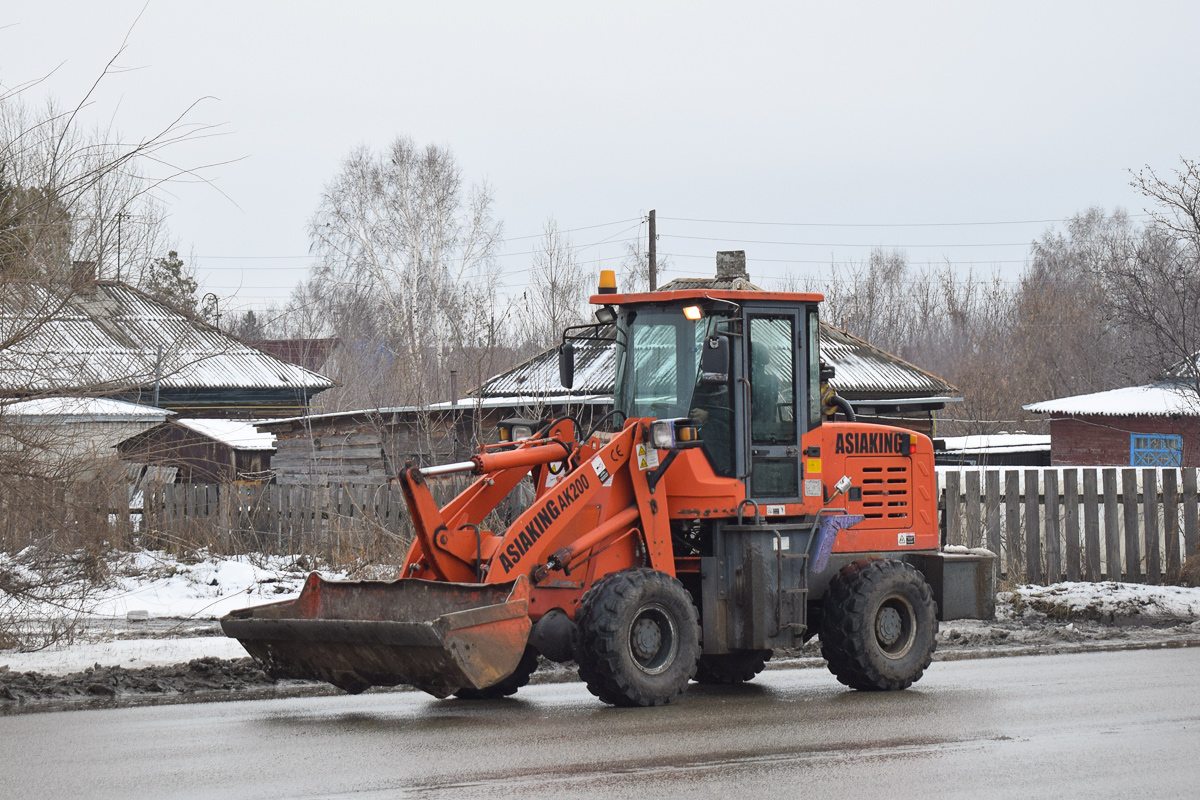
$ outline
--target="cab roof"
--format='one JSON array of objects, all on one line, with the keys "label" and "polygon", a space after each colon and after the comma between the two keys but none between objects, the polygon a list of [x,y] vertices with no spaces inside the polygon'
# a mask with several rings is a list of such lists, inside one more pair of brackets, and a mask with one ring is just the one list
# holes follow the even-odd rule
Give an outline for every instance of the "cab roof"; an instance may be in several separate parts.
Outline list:
[{"label": "cab roof", "polygon": [[712,299],[738,302],[753,301],[788,304],[820,303],[825,299],[821,293],[781,292],[754,290],[697,289],[645,292],[626,294],[593,294],[590,298],[590,303],[597,305],[627,305],[647,303],[668,303]]}]

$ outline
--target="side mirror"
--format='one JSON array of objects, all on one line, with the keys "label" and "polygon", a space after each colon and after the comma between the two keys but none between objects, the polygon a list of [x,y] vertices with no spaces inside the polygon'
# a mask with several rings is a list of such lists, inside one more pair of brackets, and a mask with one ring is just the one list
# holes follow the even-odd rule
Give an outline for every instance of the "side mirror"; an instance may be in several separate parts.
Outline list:
[{"label": "side mirror", "polygon": [[572,389],[574,382],[575,360],[575,350],[574,346],[571,342],[567,341],[560,346],[559,353],[559,366],[560,382],[563,387],[567,389]]},{"label": "side mirror", "polygon": [[730,369],[730,354],[729,339],[723,336],[706,338],[701,353],[701,383],[711,385],[724,384],[728,382]]}]

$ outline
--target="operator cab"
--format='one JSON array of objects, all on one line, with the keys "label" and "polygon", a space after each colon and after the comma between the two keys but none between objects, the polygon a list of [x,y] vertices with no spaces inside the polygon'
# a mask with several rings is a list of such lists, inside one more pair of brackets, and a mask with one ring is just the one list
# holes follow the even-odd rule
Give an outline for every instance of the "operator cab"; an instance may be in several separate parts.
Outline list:
[{"label": "operator cab", "polygon": [[[818,302],[823,298],[817,294],[753,291],[683,290],[623,295],[605,292],[592,298],[607,321],[615,324],[616,363],[614,414],[620,421],[631,418],[690,421],[698,431],[699,445],[717,475],[746,481],[749,497],[760,503],[802,503],[801,436],[821,423]],[[573,373],[569,334],[564,340],[562,372],[566,387]]]}]

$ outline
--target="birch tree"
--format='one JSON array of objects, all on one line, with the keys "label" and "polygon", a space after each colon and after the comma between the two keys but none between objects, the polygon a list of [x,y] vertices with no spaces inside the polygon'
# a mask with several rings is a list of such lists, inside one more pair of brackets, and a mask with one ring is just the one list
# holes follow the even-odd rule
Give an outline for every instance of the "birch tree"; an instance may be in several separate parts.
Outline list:
[{"label": "birch tree", "polygon": [[560,231],[554,218],[550,217],[545,222],[542,236],[532,256],[529,287],[516,304],[515,313],[518,323],[517,337],[531,350],[542,350],[556,343],[566,327],[584,322],[592,275],[581,268],[577,255],[568,235]]},{"label": "birch tree", "polygon": [[[456,369],[463,384],[482,381],[493,365],[491,357],[500,342],[502,326],[495,301],[500,283],[495,261],[502,225],[492,217],[493,192],[486,183],[465,186],[461,169],[451,151],[434,145],[419,148],[411,138],[399,137],[380,153],[364,146],[353,150],[323,192],[309,228],[312,253],[319,259],[312,277],[326,286],[327,297],[359,309],[355,320],[377,337],[357,343],[371,370],[387,376],[386,389],[391,403],[424,408],[449,396],[449,372]],[[357,358],[343,343],[343,353],[349,361]],[[428,428],[421,433],[427,445],[432,439]]]}]

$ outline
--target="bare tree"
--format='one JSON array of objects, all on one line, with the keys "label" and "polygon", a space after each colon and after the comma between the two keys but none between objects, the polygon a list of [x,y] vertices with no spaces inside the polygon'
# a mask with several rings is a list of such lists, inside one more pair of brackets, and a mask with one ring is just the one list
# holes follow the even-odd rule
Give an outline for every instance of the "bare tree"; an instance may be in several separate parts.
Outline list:
[{"label": "bare tree", "polygon": [[1119,211],[1109,216],[1095,207],[1071,218],[1064,231],[1050,230],[1032,245],[1029,264],[1013,297],[1014,326],[1010,341],[1027,387],[1029,402],[1103,390],[1148,378],[1145,362],[1138,357],[1127,332],[1110,313],[1111,297],[1099,277],[1120,255],[1134,231],[1127,216]]},{"label": "bare tree", "polygon": [[1100,264],[1099,277],[1106,292],[1110,295],[1112,316],[1142,342],[1141,355],[1151,367],[1193,389],[1200,401],[1200,162],[1184,158],[1168,179],[1147,167],[1136,174],[1131,184],[1154,204],[1148,210],[1153,218],[1137,236],[1127,236],[1113,243],[1113,255]]},{"label": "bare tree", "polygon": [[951,266],[913,270],[902,252],[876,250],[863,262],[830,265],[828,277],[818,282],[790,277],[783,283],[789,290],[821,290],[826,297],[822,318],[838,327],[951,382],[963,392],[964,402],[950,405],[939,419],[939,430],[946,433],[991,433],[1022,419],[1021,404],[1029,402],[1023,374],[1014,367],[1014,350],[1010,345],[1014,323],[1013,291],[998,276],[978,277],[970,270],[960,274]]},{"label": "bare tree", "polygon": [[912,277],[905,254],[897,250],[888,253],[876,247],[864,263],[833,264],[830,271],[830,280],[826,289],[825,317],[835,325],[886,350],[896,352],[907,343],[918,320],[912,317],[910,306],[910,284]]},{"label": "bare tree", "polygon": [[[313,253],[320,259],[312,277],[328,286],[320,291],[326,301],[342,307],[341,320],[352,320],[363,336],[344,339],[342,358],[381,378],[373,405],[396,404],[424,408],[449,396],[449,371],[459,371],[461,380],[482,380],[491,366],[491,355],[499,345],[503,327],[495,301],[500,283],[494,257],[500,241],[501,224],[492,217],[492,192],[485,183],[466,188],[452,152],[432,145],[419,149],[411,139],[399,137],[379,154],[363,146],[353,151],[325,190],[309,227]],[[421,434],[431,443],[431,431]]]},{"label": "bare tree", "polygon": [[[127,253],[131,267],[166,253],[165,214],[153,198],[160,186],[184,176],[194,180],[204,167],[184,167],[172,162],[171,151],[176,145],[212,133],[214,127],[189,121],[191,107],[149,136],[126,140],[112,130],[88,130],[83,120],[97,87],[112,75],[123,45],[79,102],[63,108],[52,102],[34,107],[25,101],[36,81],[12,87],[0,85],[0,383],[3,389],[0,409],[0,550],[11,555],[0,567],[0,640],[27,646],[24,633],[11,627],[25,603],[48,603],[78,610],[83,598],[62,596],[62,587],[81,577],[96,577],[103,572],[101,553],[120,542],[129,529],[117,530],[108,519],[112,491],[122,492],[121,470],[106,446],[93,451],[68,430],[55,430],[7,411],[15,399],[66,393],[79,394],[107,393],[143,381],[149,368],[143,354],[128,353],[129,374],[92,385],[77,375],[63,383],[63,365],[83,363],[82,346],[58,359],[48,350],[39,351],[67,310],[89,301],[96,276],[115,266],[117,230],[119,224],[123,264]],[[53,578],[43,582],[44,568],[53,568]],[[53,624],[47,629],[52,639],[61,633]]]},{"label": "bare tree", "polygon": [[528,289],[516,303],[515,314],[518,329],[514,337],[531,350],[541,350],[557,342],[565,328],[583,322],[592,277],[582,269],[569,237],[560,231],[555,220],[551,216],[545,223],[542,236],[533,255],[530,275],[531,281]]}]

